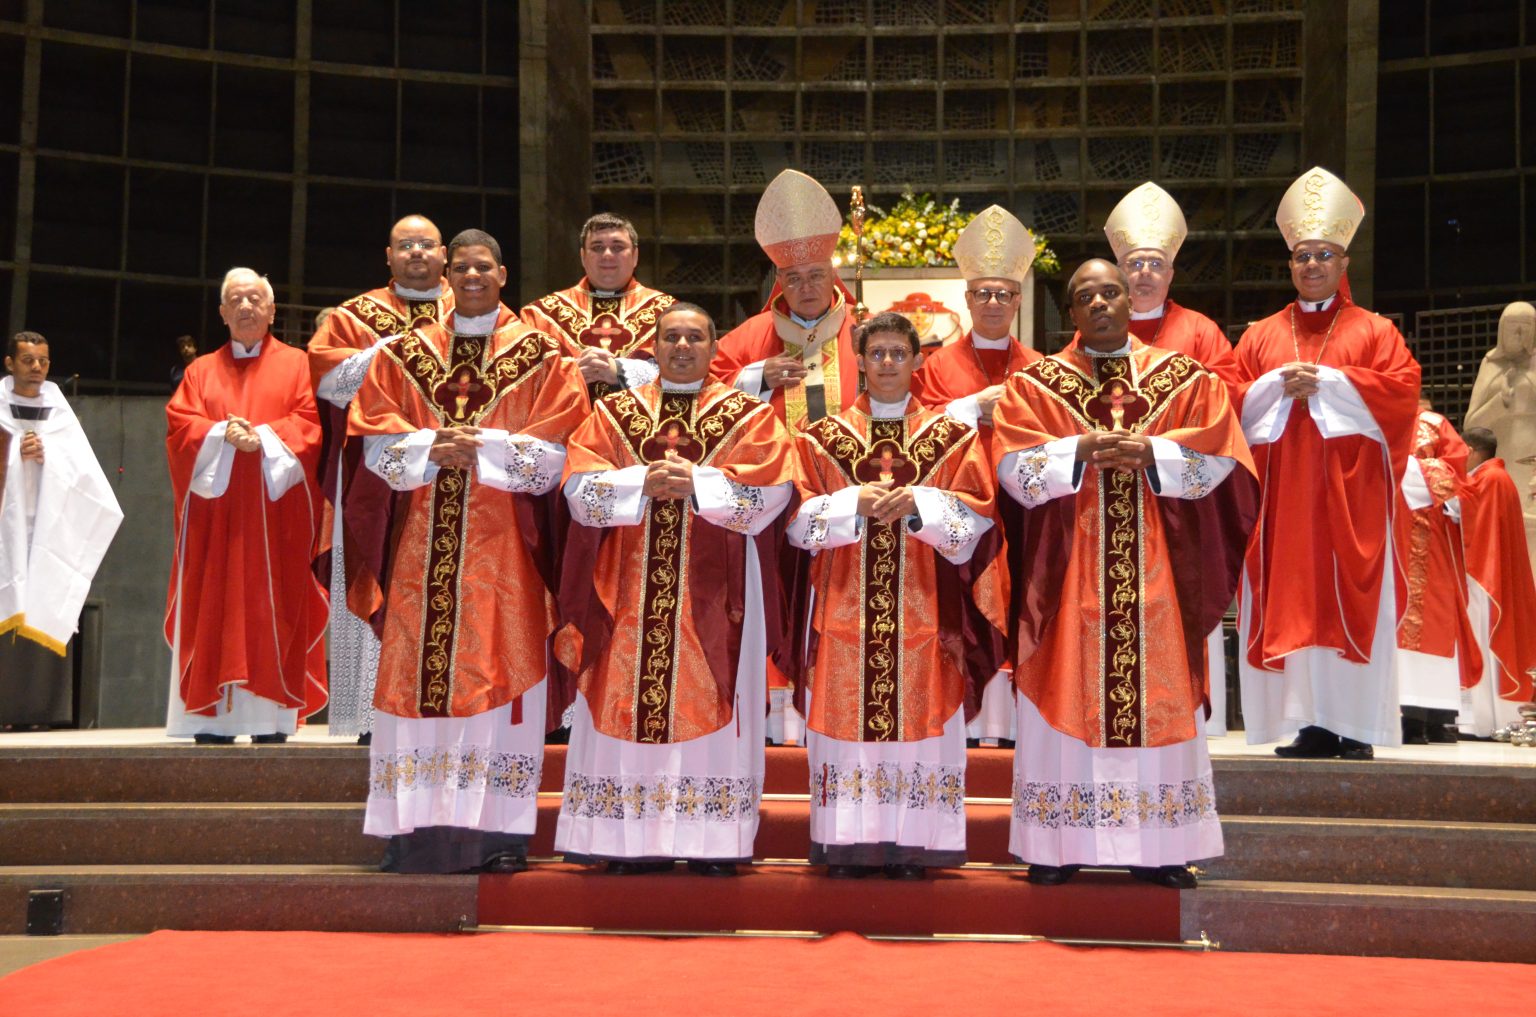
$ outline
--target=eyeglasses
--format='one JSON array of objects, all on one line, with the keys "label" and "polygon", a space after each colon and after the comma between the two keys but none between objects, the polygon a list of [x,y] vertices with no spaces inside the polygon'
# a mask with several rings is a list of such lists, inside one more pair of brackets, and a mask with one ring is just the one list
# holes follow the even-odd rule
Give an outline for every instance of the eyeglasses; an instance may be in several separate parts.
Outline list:
[{"label": "eyeglasses", "polygon": [[898,364],[906,362],[912,355],[909,349],[904,347],[894,347],[890,348],[881,348],[867,351],[863,356],[877,363],[887,362]]},{"label": "eyeglasses", "polygon": [[785,290],[792,289],[819,288],[825,284],[829,278],[829,274],[823,271],[814,271],[805,275],[793,274],[780,275],[779,280],[781,285]]},{"label": "eyeglasses", "polygon": [[611,254],[617,256],[622,256],[634,249],[632,245],[625,243],[619,242],[605,245],[600,243],[588,245],[586,249],[588,253],[599,256],[606,254]]},{"label": "eyeglasses", "polygon": [[1154,272],[1159,272],[1163,270],[1166,264],[1163,260],[1159,259],[1136,258],[1131,260],[1127,266],[1131,271],[1138,271],[1150,270]]},{"label": "eyeglasses", "polygon": [[985,304],[995,299],[1000,304],[1010,304],[1020,296],[1020,292],[1000,289],[984,288],[966,291],[978,304]]},{"label": "eyeglasses", "polygon": [[1315,260],[1324,266],[1340,256],[1334,251],[1326,249],[1318,252],[1300,251],[1292,253],[1291,261],[1295,264],[1304,266]]},{"label": "eyeglasses", "polygon": [[395,250],[402,252],[407,252],[418,250],[429,253],[441,246],[440,241],[425,239],[403,240],[394,245]]}]

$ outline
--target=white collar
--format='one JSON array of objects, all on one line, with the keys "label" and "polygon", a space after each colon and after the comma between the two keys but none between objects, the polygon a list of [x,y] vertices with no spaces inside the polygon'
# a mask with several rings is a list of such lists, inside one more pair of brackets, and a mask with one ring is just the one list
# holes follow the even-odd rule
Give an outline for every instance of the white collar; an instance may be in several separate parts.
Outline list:
[{"label": "white collar", "polygon": [[1131,320],[1151,320],[1164,316],[1166,308],[1166,304],[1161,304],[1152,310],[1144,312],[1131,311]]},{"label": "white collar", "polygon": [[1332,294],[1323,301],[1317,302],[1304,300],[1298,296],[1297,301],[1298,304],[1304,312],[1318,312],[1326,310],[1330,307],[1338,294]]},{"label": "white collar", "polygon": [[442,292],[442,286],[427,290],[416,290],[405,287],[396,282],[392,284],[393,291],[398,295],[408,300],[422,301],[439,299]]},{"label": "white collar", "polygon": [[661,378],[661,387],[664,392],[687,393],[694,393],[701,390],[705,379],[701,378],[693,382],[671,382]]},{"label": "white collar", "polygon": [[883,402],[870,398],[870,416],[879,419],[888,419],[904,417],[911,398],[910,393],[897,402]]},{"label": "white collar", "polygon": [[998,339],[991,339],[980,336],[973,330],[970,335],[973,346],[977,349],[996,350],[1008,349],[1013,340],[1011,335]]},{"label": "white collar", "polygon": [[789,318],[799,326],[806,329],[812,329],[819,323],[826,318],[827,314],[832,310],[830,306],[827,311],[813,319],[807,319],[800,316],[791,309],[788,313]]},{"label": "white collar", "polygon": [[499,307],[484,314],[476,316],[467,316],[454,312],[453,332],[458,335],[478,336],[491,334],[495,330],[495,326],[499,313]]},{"label": "white collar", "polygon": [[1084,353],[1090,357],[1104,357],[1127,356],[1131,351],[1131,341],[1129,335],[1124,345],[1112,351],[1098,351],[1091,348],[1084,344],[1080,347]]},{"label": "white collar", "polygon": [[55,383],[44,380],[37,396],[27,396],[16,392],[14,388],[14,378],[8,374],[0,378],[0,399],[18,405],[33,407],[51,406],[63,401],[62,394]]},{"label": "white collar", "polygon": [[230,345],[232,354],[235,359],[248,359],[258,356],[264,343],[264,339],[257,342],[249,348],[244,347],[241,343],[231,338]]}]

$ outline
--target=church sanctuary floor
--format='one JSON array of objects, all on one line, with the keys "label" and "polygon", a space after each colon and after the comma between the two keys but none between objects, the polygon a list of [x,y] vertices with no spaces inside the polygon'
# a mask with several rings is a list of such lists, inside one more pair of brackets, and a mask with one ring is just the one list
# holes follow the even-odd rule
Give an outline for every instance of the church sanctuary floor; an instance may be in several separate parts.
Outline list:
[{"label": "church sanctuary floor", "polygon": [[[153,729],[0,734],[0,966],[30,963],[32,945],[5,946],[23,930],[31,891],[64,890],[63,934],[39,950],[65,947],[69,937],[138,934],[158,929],[449,932],[474,925],[706,933],[733,929],[930,935],[1047,935],[1096,939],[1215,940],[1228,950],[1536,961],[1536,751],[1486,741],[1380,750],[1374,762],[1280,760],[1268,746],[1246,746],[1240,733],[1210,742],[1226,853],[1205,863],[1200,889],[1176,893],[1132,882],[1123,871],[1090,871],[1062,888],[1032,887],[1007,853],[1012,753],[995,748],[970,751],[966,803],[970,865],[913,885],[867,880],[833,886],[808,863],[808,777],[803,749],[769,748],[756,864],[735,881],[676,874],[619,879],[553,861],[553,832],[561,798],[564,746],[546,753],[532,871],[514,876],[394,876],[376,872],[381,843],[360,832],[368,775],[366,749],[313,726],[283,746],[196,746]],[[656,910],[657,894],[678,905]]]}]

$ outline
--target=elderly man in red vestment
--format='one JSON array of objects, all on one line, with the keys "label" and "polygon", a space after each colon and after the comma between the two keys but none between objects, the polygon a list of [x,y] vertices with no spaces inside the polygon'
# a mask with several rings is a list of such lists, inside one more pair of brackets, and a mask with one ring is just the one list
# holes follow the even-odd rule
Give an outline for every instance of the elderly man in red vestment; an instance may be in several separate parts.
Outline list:
[{"label": "elderly man in red vestment", "polygon": [[320,431],[305,353],[282,344],[269,333],[275,310],[271,283],[247,267],[228,271],[220,288],[220,315],[230,332],[230,343],[192,362],[167,407],[167,451],[175,504],[175,544],[164,629],[173,657],[167,733],[207,744],[229,744],[239,735],[251,735],[253,742],[282,742],[326,702],[325,650],[326,594],[309,569],[320,525],[319,495],[314,478],[319,455]]},{"label": "elderly man in red vestment", "polygon": [[1263,485],[1263,511],[1248,553],[1240,599],[1240,678],[1247,740],[1256,745],[1296,734],[1294,742],[1275,749],[1281,757],[1373,758],[1372,744],[1398,745],[1401,736],[1394,639],[1402,603],[1390,545],[1394,517],[1401,508],[1399,486],[1410,457],[1421,371],[1392,323],[1354,304],[1343,283],[1349,243],[1366,211],[1344,182],[1320,166],[1302,175],[1284,194],[1276,220],[1288,245],[1297,301],[1247,329],[1236,350],[1242,393],[1242,420]]},{"label": "elderly man in red vestment", "polygon": [[600,213],[589,218],[580,231],[580,258],[585,275],[575,286],[549,294],[524,306],[519,315],[528,326],[559,338],[569,355],[575,357],[594,400],[620,388],[633,388],[654,380],[657,374],[652,344],[659,315],[675,298],[639,283],[634,276],[639,257],[638,233],[630,221],[612,213]]},{"label": "elderly man in red vestment", "polygon": [[1489,428],[1468,428],[1462,436],[1469,449],[1468,474],[1459,497],[1469,592],[1469,610],[1483,665],[1477,683],[1464,691],[1459,722],[1463,731],[1484,738],[1521,721],[1517,707],[1536,698],[1530,671],[1536,664],[1536,586],[1526,551],[1523,512],[1520,492],[1498,455],[1498,440]]},{"label": "elderly man in red vestment", "polygon": [[[927,355],[912,379],[912,395],[918,402],[977,428],[983,449],[991,450],[993,409],[1004,390],[1006,378],[1041,357],[1037,351],[1023,345],[1011,334],[1022,291],[1036,253],[1034,237],[1016,217],[995,204],[979,213],[961,232],[953,248],[957,266],[967,282],[966,300],[973,327],[967,335]],[[966,727],[970,739],[994,739],[1005,747],[1013,747],[1015,713],[1011,672],[1006,664],[985,686],[978,710]],[[1003,503],[1001,511],[1012,511],[1011,504]]]},{"label": "elderly man in red vestment", "polygon": [[499,301],[507,272],[496,240],[481,230],[465,230],[450,242],[447,265],[456,305],[446,321],[425,325],[380,348],[350,410],[349,435],[362,441],[364,462],[395,494],[393,516],[348,499],[347,508],[388,537],[387,576],[365,833],[392,838],[384,866],[393,871],[517,871],[525,866],[527,838],[534,832],[546,721],[564,706],[550,691],[545,647],[555,628],[554,567],[547,501],[564,465],[564,441],[587,411],[580,374],[554,338],[530,329]]},{"label": "elderly man in red vestment", "polygon": [[1231,602],[1257,506],[1257,481],[1226,386],[1189,356],[1145,345],[1129,334],[1129,281],[1113,263],[1092,259],[1077,269],[1067,287],[1068,306],[1079,334],[1069,348],[1015,373],[994,412],[994,452],[1002,488],[1028,510],[1010,534],[1014,672],[1019,694],[1010,851],[1031,866],[1029,880],[1046,885],[1064,882],[1083,864],[1128,866],[1137,878],[1178,889],[1195,885],[1186,863],[1220,854],[1223,846],[1201,716],[1209,704],[1204,638]]},{"label": "elderly man in red vestment", "polygon": [[378,479],[366,473],[356,447],[343,456],[347,411],[379,346],[420,326],[442,320],[453,307],[452,291],[443,281],[445,250],[437,226],[424,216],[408,214],[391,227],[386,254],[391,282],[343,302],[319,324],[308,345],[311,373],[326,440],[319,485],[327,500],[328,521],[322,537],[322,550],[330,549],[331,626],[328,643],[331,699],[327,718],[331,734],[356,736],[365,745],[371,737],[374,689],[379,652],[378,638],[367,620],[350,611],[346,594],[348,568],[376,573],[379,562],[369,562],[356,545],[351,556],[346,555],[345,513],[340,509],[343,494],[350,483],[379,484]]}]

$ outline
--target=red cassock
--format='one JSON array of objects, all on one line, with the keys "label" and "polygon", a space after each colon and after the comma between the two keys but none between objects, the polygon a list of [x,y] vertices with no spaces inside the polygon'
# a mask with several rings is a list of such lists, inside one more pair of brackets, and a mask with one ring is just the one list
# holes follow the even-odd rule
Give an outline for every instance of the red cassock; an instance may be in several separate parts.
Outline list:
[{"label": "red cassock", "polygon": [[1396,552],[1405,574],[1406,596],[1397,633],[1399,648],[1444,658],[1458,657],[1461,688],[1476,686],[1482,671],[1482,661],[1467,612],[1468,596],[1461,524],[1444,512],[1445,503],[1456,497],[1464,483],[1468,448],[1447,420],[1438,413],[1421,410],[1416,421],[1413,451],[1434,504],[1396,514],[1394,525]]},{"label": "red cassock", "polygon": [[1203,314],[1183,307],[1170,299],[1166,302],[1163,316],[1153,319],[1132,320],[1129,330],[1146,345],[1180,352],[1195,359],[1233,389],[1239,385],[1240,379],[1231,343],[1216,323]]},{"label": "red cassock", "polygon": [[1350,381],[1383,436],[1385,445],[1362,433],[1325,438],[1303,402],[1293,404],[1278,440],[1251,444],[1262,489],[1262,512],[1247,554],[1246,573],[1253,598],[1247,657],[1253,667],[1280,672],[1286,654],[1308,647],[1332,648],[1353,664],[1368,664],[1390,549],[1391,524],[1400,499],[1398,485],[1411,450],[1421,371],[1396,328],[1386,319],[1354,305],[1342,293],[1331,307],[1319,312],[1303,312],[1294,304],[1248,328],[1235,350],[1242,401],[1255,379],[1298,359],[1336,368]]},{"label": "red cassock", "polygon": [[[314,478],[319,455],[320,430],[305,353],[266,336],[256,357],[235,359],[229,345],[194,361],[168,405],[167,451],[175,504],[175,547],[164,628],[167,641],[174,646],[180,609],[179,690],[187,712],[212,716],[229,683],[307,717],[326,703],[324,632],[327,620],[327,595],[309,568],[319,529],[319,495]],[[209,430],[232,414],[247,419],[254,428],[267,424],[304,467],[304,479],[274,501],[268,499],[260,452],[235,452],[227,490],[221,497],[206,498],[191,493],[194,466]]]},{"label": "red cassock", "polygon": [[1467,575],[1481,587],[1490,600],[1489,649],[1497,664],[1499,698],[1524,704],[1536,697],[1529,669],[1536,666],[1536,589],[1526,551],[1525,532],[1520,493],[1500,458],[1492,458],[1470,473],[1460,495]]},{"label": "red cassock", "polygon": [[[991,386],[1003,384],[1014,373],[1041,358],[1042,354],[1010,337],[1007,349],[979,349],[973,344],[971,332],[958,340],[926,354],[923,364],[912,376],[911,391],[913,398],[928,409],[943,412],[951,402],[974,395]],[[984,448],[990,450],[993,425],[982,420],[977,427]]]}]

